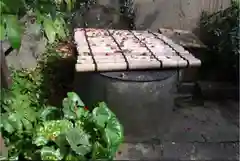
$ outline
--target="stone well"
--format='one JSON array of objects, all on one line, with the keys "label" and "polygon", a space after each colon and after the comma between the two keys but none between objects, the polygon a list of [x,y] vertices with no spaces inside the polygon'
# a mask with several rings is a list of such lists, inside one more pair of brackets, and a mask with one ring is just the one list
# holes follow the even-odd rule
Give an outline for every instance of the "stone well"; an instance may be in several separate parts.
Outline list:
[{"label": "stone well", "polygon": [[172,111],[174,104],[174,96],[176,84],[177,72],[173,70],[162,70],[160,71],[142,71],[120,72],[90,73],[80,73],[76,72],[75,79],[75,89],[76,91],[87,105],[91,105],[99,101],[105,101],[109,107],[117,116],[122,124],[123,124],[125,136],[125,141],[132,142],[138,142],[147,141],[153,139],[161,139],[162,135],[168,130],[171,120]]}]

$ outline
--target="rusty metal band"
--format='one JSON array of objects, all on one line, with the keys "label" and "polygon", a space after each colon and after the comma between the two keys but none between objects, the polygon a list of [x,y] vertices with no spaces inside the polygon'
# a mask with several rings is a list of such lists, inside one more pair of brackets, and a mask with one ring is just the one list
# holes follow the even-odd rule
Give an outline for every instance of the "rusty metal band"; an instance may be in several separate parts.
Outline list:
[{"label": "rusty metal band", "polygon": [[168,43],[162,39],[160,38],[154,33],[148,30],[149,34],[150,33],[156,38],[160,40],[166,45],[170,47],[171,49],[175,51],[177,55],[187,62],[187,64],[186,68],[188,68],[190,64],[188,59],[182,56],[180,52],[179,52],[173,47]]},{"label": "rusty metal band", "polygon": [[113,31],[113,33],[110,33],[110,31],[108,29],[106,30],[110,36],[116,44],[118,47],[125,61],[127,66],[127,70],[129,70],[129,63],[126,56],[121,48],[119,44],[116,40],[113,35],[114,33],[116,31]]},{"label": "rusty metal band", "polygon": [[147,50],[151,53],[151,56],[155,58],[160,64],[160,68],[163,68],[163,65],[162,60],[158,59],[154,53],[149,49],[147,45],[138,38],[133,32],[129,30],[129,31],[140,43],[144,45]]},{"label": "rusty metal band", "polygon": [[98,66],[93,54],[90,44],[88,38],[86,28],[85,27],[83,28],[84,32],[85,38],[87,42],[90,53],[91,57],[92,57],[95,67],[95,71],[99,70],[98,69]]}]

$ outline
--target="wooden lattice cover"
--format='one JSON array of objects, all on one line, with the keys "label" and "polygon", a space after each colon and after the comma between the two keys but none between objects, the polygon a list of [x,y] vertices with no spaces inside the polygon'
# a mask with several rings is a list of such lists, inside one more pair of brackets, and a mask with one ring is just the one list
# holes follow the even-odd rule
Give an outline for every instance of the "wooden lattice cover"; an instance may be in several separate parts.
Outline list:
[{"label": "wooden lattice cover", "polygon": [[118,30],[95,29],[91,28],[79,28],[74,30],[76,31],[74,36],[76,45],[77,45],[78,57],[76,67],[76,71],[106,71],[125,70],[148,69],[175,68],[183,68],[187,67],[192,66],[196,67],[201,65],[201,61],[193,56],[192,54],[185,50],[185,49],[168,38],[158,33],[154,33],[149,31],[140,31]]}]

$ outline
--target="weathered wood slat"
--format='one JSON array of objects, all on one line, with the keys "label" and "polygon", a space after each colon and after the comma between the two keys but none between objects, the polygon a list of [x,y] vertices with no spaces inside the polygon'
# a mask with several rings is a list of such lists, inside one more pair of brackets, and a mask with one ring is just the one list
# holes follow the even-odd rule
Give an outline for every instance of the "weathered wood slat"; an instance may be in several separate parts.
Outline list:
[{"label": "weathered wood slat", "polygon": [[[98,67],[97,70],[100,71],[108,71],[123,70],[127,70],[127,63],[125,62],[118,62],[114,63],[110,62],[111,63],[108,62],[104,63],[98,63]],[[151,66],[149,66],[149,62],[147,61],[142,61],[138,62],[134,61],[129,63],[129,68],[130,70],[143,69],[159,69],[160,65],[161,64],[157,61],[153,61],[151,62]],[[88,62],[90,63],[78,64],[77,63],[75,67],[77,72],[87,72],[94,71],[95,67],[95,65],[96,64]],[[166,68],[175,68],[176,66],[180,68],[183,68],[187,66],[187,63],[184,61],[174,61],[168,60],[170,61],[164,61],[163,63],[163,67]]]},{"label": "weathered wood slat", "polygon": [[[95,60],[100,63],[109,62],[126,62],[124,58],[120,55],[115,57],[113,56],[108,56],[111,58],[107,59],[105,58],[107,57],[101,56],[95,56]],[[137,56],[133,57],[131,56],[127,56],[127,61],[132,62],[137,61],[135,62],[141,61],[145,61],[150,63],[151,62],[156,59],[146,56]],[[157,58],[162,61],[168,61],[166,62],[173,61],[183,61],[185,60],[178,56],[167,57],[163,56],[158,56]],[[86,56],[83,57],[79,56],[78,55],[77,63],[81,64],[89,62],[93,62],[93,61],[92,57]],[[186,56],[188,60],[194,61],[198,62],[198,60],[191,56]],[[194,64],[197,65],[199,64]]]}]

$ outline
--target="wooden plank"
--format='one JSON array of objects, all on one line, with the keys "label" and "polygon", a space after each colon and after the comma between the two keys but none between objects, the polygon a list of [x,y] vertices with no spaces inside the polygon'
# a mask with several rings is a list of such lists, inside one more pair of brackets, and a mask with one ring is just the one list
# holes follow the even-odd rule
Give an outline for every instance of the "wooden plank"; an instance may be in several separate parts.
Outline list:
[{"label": "wooden plank", "polygon": [[[98,63],[97,68],[98,71],[108,71],[123,70],[127,70],[127,63],[123,61],[122,62],[118,61],[119,62],[110,62]],[[138,61],[140,62],[134,61],[130,61],[129,66],[129,70],[144,69],[159,69],[160,63],[157,61],[152,61],[150,66],[148,61]],[[176,66],[179,68],[185,68],[187,65],[186,61],[181,60],[177,61],[167,60],[162,62],[163,64],[163,68],[175,68]],[[78,72],[87,72],[94,71],[95,69],[95,65],[94,63],[90,61],[91,62],[86,62],[81,64],[77,64],[75,65],[77,73]],[[197,67],[199,62],[197,61],[198,62],[194,62],[193,67]]]},{"label": "wooden plank", "polygon": [[[95,56],[95,60],[100,63],[121,62],[125,62],[125,59],[121,56],[110,56],[106,58],[106,56]],[[145,61],[150,63],[151,61],[155,61],[157,60],[148,56],[137,56],[133,57],[131,56],[127,56],[127,61],[132,62],[136,61],[137,62],[141,61]],[[158,59],[164,61],[174,61],[185,60],[181,58],[182,57],[176,56],[167,57],[165,56],[157,56]],[[88,56],[78,56],[77,63],[82,64],[83,64],[88,62],[93,63],[93,61],[92,57]],[[190,55],[191,56],[184,56],[189,60],[194,61],[195,58],[194,57]],[[195,60],[198,61],[198,59]]]}]

